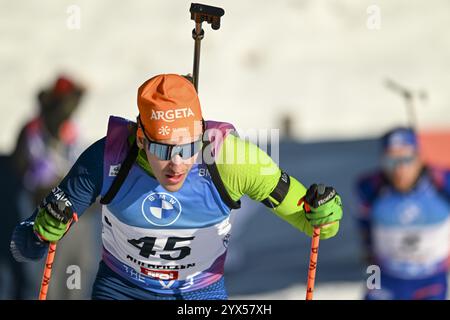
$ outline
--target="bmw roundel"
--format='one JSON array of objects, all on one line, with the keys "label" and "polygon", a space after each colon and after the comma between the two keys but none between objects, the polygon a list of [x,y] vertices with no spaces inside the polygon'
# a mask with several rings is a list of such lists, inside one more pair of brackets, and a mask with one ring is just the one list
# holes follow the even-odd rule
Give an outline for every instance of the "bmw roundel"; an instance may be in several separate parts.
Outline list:
[{"label": "bmw roundel", "polygon": [[173,224],[179,217],[182,211],[180,202],[173,196],[167,193],[152,193],[146,197],[142,203],[142,212],[145,219],[150,223],[157,226],[167,226]]}]

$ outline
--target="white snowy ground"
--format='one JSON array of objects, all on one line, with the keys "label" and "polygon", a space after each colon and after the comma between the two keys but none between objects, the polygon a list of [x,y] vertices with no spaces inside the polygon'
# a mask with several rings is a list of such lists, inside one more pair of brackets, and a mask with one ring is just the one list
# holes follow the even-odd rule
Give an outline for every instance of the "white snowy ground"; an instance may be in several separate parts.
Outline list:
[{"label": "white snowy ground", "polygon": [[[388,75],[415,89],[427,89],[430,97],[426,105],[419,109],[420,124],[425,127],[450,125],[449,107],[450,93],[447,86],[450,81],[450,37],[448,37],[450,2],[446,0],[359,0],[282,0],[274,1],[206,0],[201,2],[224,7],[226,11],[220,31],[212,31],[208,26],[202,45],[200,95],[206,118],[231,121],[241,128],[278,128],[280,115],[288,112],[294,120],[294,133],[305,140],[376,135],[394,124],[404,123],[406,117],[401,99],[385,89],[381,81]],[[192,70],[193,42],[190,35],[193,25],[188,10],[191,1],[135,0],[131,1],[85,0],[4,1],[0,2],[0,95],[2,99],[0,106],[0,151],[9,151],[21,124],[34,113],[34,93],[44,84],[52,80],[56,72],[65,70],[83,79],[91,90],[77,116],[87,144],[105,133],[108,114],[114,114],[133,118],[136,114],[136,88],[151,75],[164,72],[188,72]],[[376,5],[380,10],[380,30],[372,30],[367,27],[369,5]],[[80,8],[80,29],[69,29],[66,22],[74,16],[66,12],[72,4]]]}]

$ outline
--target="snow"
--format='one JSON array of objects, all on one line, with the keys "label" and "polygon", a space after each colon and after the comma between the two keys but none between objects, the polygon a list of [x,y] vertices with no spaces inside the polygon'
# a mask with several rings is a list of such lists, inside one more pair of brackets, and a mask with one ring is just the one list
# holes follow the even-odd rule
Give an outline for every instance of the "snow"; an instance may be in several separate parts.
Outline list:
[{"label": "snow", "polygon": [[[313,295],[313,300],[360,300],[364,295],[364,288],[363,284],[352,282],[340,282],[336,283],[320,285],[315,287]],[[230,299],[235,300],[305,300],[306,292],[306,286],[302,285],[295,285],[297,286],[292,286],[285,289],[273,292],[260,294],[231,296]]]}]

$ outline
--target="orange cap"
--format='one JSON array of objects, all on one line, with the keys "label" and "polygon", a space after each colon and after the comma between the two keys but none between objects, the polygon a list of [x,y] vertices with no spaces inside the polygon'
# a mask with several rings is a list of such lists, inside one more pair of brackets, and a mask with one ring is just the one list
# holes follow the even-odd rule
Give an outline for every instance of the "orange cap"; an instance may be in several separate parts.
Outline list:
[{"label": "orange cap", "polygon": [[[154,77],[143,83],[138,90],[138,95],[137,102],[141,121],[146,134],[151,140],[165,140],[173,137],[188,136],[193,137],[198,136],[201,132],[197,131],[199,127],[197,121],[202,121],[202,116],[200,104],[197,93],[192,83],[182,76],[175,74],[162,74]],[[141,138],[144,136],[140,129],[137,133]]]}]

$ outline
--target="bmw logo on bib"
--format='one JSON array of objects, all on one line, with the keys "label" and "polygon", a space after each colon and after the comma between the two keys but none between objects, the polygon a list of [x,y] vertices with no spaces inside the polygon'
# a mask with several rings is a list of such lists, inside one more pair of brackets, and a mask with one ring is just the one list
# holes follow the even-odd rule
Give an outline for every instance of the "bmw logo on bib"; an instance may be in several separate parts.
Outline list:
[{"label": "bmw logo on bib", "polygon": [[145,219],[150,223],[157,226],[168,226],[176,222],[180,215],[182,210],[181,205],[177,199],[173,196],[169,194],[165,193],[161,193],[152,193],[145,198],[142,204],[142,212]]}]

